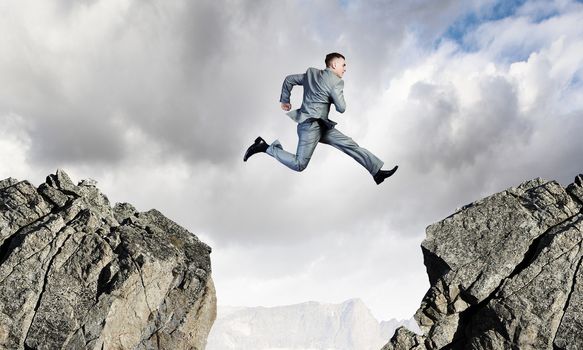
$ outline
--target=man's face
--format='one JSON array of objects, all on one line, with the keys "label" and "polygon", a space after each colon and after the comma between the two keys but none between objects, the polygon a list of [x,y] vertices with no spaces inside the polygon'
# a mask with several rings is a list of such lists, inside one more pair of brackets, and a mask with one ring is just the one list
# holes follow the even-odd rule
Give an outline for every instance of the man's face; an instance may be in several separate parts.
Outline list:
[{"label": "man's face", "polygon": [[345,59],[341,58],[335,58],[331,63],[331,68],[333,72],[341,78],[342,78],[346,70],[346,66]]}]

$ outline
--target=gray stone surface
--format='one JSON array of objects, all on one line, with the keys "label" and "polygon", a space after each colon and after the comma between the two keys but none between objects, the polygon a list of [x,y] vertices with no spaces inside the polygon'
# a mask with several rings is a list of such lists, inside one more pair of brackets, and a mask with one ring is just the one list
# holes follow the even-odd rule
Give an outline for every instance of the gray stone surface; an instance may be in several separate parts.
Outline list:
[{"label": "gray stone surface", "polygon": [[210,255],[211,249],[194,235],[156,211],[138,212],[129,203],[117,204],[112,208],[106,196],[98,191],[95,180],[83,180],[76,186],[65,172],[59,170],[37,188],[26,181],[18,181],[11,178],[0,181],[0,349],[204,349],[209,331],[216,316],[216,298],[211,275]]},{"label": "gray stone surface", "polygon": [[427,228],[427,236],[421,245],[430,281],[430,288],[415,316],[424,334],[420,336],[402,329],[398,330],[383,350],[438,349],[583,349],[583,217],[582,208],[583,178],[580,174],[572,184],[564,188],[556,182],[535,179],[465,206],[449,217]]}]

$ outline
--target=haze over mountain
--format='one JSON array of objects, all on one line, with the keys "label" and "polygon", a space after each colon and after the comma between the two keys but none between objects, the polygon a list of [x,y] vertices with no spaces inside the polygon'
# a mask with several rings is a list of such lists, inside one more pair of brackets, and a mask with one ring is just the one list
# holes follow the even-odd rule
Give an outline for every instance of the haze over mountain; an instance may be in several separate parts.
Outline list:
[{"label": "haze over mountain", "polygon": [[393,320],[378,322],[361,299],[351,299],[339,304],[320,303],[312,301],[298,304],[272,307],[219,307],[217,318],[209,335],[207,350],[329,350],[378,350],[390,339],[397,327],[404,326],[417,331],[419,330],[414,320],[397,321]]}]

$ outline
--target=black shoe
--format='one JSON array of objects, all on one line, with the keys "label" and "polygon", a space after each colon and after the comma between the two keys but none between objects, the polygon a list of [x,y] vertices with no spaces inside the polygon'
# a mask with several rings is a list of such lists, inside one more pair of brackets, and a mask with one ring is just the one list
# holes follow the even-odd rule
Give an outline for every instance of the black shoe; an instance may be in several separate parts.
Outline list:
[{"label": "black shoe", "polygon": [[379,170],[373,177],[377,185],[381,183],[387,178],[394,174],[396,171],[398,167],[398,165],[393,168],[394,169],[388,170]]},{"label": "black shoe", "polygon": [[246,162],[248,158],[252,156],[254,154],[262,152],[265,152],[269,146],[265,141],[266,140],[262,139],[259,135],[255,141],[247,150],[244,156],[244,161]]}]

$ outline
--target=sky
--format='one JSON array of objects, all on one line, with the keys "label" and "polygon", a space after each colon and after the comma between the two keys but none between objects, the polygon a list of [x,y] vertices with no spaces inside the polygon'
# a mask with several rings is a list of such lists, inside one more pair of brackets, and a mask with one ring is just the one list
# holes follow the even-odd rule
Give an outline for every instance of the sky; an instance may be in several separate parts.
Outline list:
[{"label": "sky", "polygon": [[[62,168],[76,181],[92,178],[112,202],[130,202],[140,211],[156,208],[213,247],[211,259],[219,306],[275,306],[311,301],[335,303],[360,297],[379,320],[412,318],[429,286],[420,246],[426,227],[478,199],[537,177],[569,185],[583,167],[583,3],[571,0],[539,1],[449,0],[382,1],[378,0],[260,0],[246,1],[224,0],[82,0],[5,0],[0,5],[0,178],[14,177],[40,186],[46,176]],[[279,138],[285,150],[296,151],[297,126],[280,108],[281,85],[286,75],[302,73],[309,67],[324,68],[324,56],[336,51],[346,55],[345,89],[346,113],[330,112],[337,128],[383,160],[387,170],[398,163],[399,171],[377,187],[369,173],[351,158],[326,144],[319,144],[306,170],[295,173],[264,153],[242,161],[245,150],[259,134],[269,142]],[[292,107],[301,106],[302,87],[292,90]]]}]

